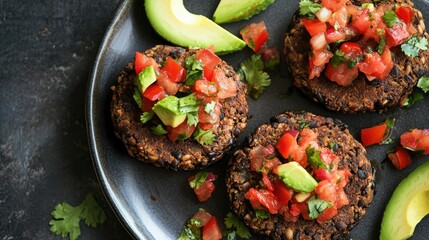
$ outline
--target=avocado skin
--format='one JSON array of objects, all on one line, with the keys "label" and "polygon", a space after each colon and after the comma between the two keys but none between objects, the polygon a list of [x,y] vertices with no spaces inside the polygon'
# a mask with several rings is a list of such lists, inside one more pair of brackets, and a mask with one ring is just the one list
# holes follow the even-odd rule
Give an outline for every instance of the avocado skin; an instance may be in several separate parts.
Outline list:
[{"label": "avocado skin", "polygon": [[[405,178],[400,183],[395,190],[386,207],[381,224],[380,240],[406,239],[412,236],[416,225],[423,217],[429,213],[429,162],[426,162],[418,167]],[[414,222],[408,225],[407,218],[407,213],[410,209],[419,212],[418,216],[411,220]],[[420,201],[428,205],[426,206],[422,206],[413,204],[413,206],[407,206],[412,203],[417,203],[412,199],[416,197],[426,197],[426,201]]]},{"label": "avocado skin", "polygon": [[225,54],[241,50],[246,46],[245,42],[218,25],[203,15],[192,14],[184,7],[183,0],[145,0],[145,8],[148,19],[155,31],[166,40],[179,46],[191,48],[206,48],[213,45],[215,49],[216,54]]},{"label": "avocado skin", "polygon": [[266,8],[276,1],[274,0],[248,0],[244,1],[228,0],[221,0],[219,4],[214,13],[213,18],[214,21],[219,24],[233,22],[237,21],[246,20],[266,9]]}]

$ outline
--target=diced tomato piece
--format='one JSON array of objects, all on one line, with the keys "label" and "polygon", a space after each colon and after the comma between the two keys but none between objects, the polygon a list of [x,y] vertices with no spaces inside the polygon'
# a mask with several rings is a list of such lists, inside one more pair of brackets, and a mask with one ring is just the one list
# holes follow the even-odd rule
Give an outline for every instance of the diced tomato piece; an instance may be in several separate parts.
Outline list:
[{"label": "diced tomato piece", "polygon": [[250,162],[250,167],[252,171],[258,171],[262,169],[263,163],[266,159],[266,155],[265,157],[263,153],[264,149],[264,147],[259,145],[250,150],[249,154]]},{"label": "diced tomato piece", "polygon": [[218,90],[217,96],[221,99],[223,99],[236,96],[238,89],[237,82],[231,77],[227,77],[222,69],[216,68],[218,69],[214,69],[213,74],[212,81],[215,82],[219,89]]},{"label": "diced tomato piece", "polygon": [[166,95],[166,94],[163,88],[156,84],[152,84],[147,88],[143,94],[143,96],[152,101],[155,101],[163,99]]},{"label": "diced tomato piece", "polygon": [[[195,90],[195,92],[200,94],[201,96],[205,96],[212,97],[217,95],[218,87],[216,83],[214,82],[209,81],[205,79],[200,79],[196,81],[194,86]],[[197,96],[199,96],[198,94]]]},{"label": "diced tomato piece", "polygon": [[309,36],[314,36],[320,33],[324,33],[327,29],[327,26],[325,22],[322,22],[317,19],[303,19],[301,20],[308,33],[311,35]]},{"label": "diced tomato piece", "polygon": [[178,125],[177,127],[173,128],[171,126],[167,126],[168,136],[168,137],[171,141],[182,140],[183,140],[192,136],[192,135],[195,130],[196,126],[194,125],[188,125],[187,120],[185,120],[185,121]]},{"label": "diced tomato piece", "polygon": [[342,31],[336,30],[332,27],[329,27],[325,33],[325,38],[328,44],[339,41],[345,40],[346,38],[346,36]]},{"label": "diced tomato piece", "polygon": [[198,111],[198,116],[199,122],[204,123],[208,123],[213,124],[219,121],[220,119],[221,105],[219,102],[215,102],[215,104],[212,112],[207,113],[205,109],[206,108],[206,104],[201,104]]},{"label": "diced tomato piece", "polygon": [[342,169],[340,170],[335,170],[331,172],[331,175],[334,177],[331,177],[331,182],[334,181],[337,185],[337,187],[343,188],[348,184],[349,180],[349,178],[351,175],[350,171],[347,169]]},{"label": "diced tomato piece", "polygon": [[157,63],[153,58],[150,58],[145,55],[144,54],[137,51],[135,55],[135,66],[134,66],[136,74],[138,74],[145,68],[151,65],[153,65],[156,72],[158,72],[159,65]]},{"label": "diced tomato piece", "polygon": [[337,215],[338,211],[336,207],[335,206],[327,208],[318,216],[317,221],[321,223],[325,221],[327,221],[331,219],[336,215]]},{"label": "diced tomato piece", "polygon": [[339,25],[341,28],[346,27],[349,19],[349,16],[345,5],[332,14],[331,18],[329,20],[329,24],[332,26]]},{"label": "diced tomato piece", "polygon": [[176,82],[180,82],[184,80],[186,76],[186,72],[185,68],[184,68],[173,59],[171,57],[167,57],[165,65],[161,68],[167,73],[167,75],[171,81]]},{"label": "diced tomato piece", "polygon": [[319,181],[328,180],[331,178],[331,177],[328,170],[321,168],[317,169],[314,169],[313,171],[315,178],[319,180]]},{"label": "diced tomato piece", "polygon": [[325,66],[326,63],[329,63],[329,61],[333,56],[332,52],[331,52],[328,50],[325,49],[321,51],[315,51],[314,50],[312,60],[313,58],[313,64],[316,66]]},{"label": "diced tomato piece", "polygon": [[204,74],[204,76],[207,80],[211,80],[212,79],[213,71],[216,67],[221,61],[221,59],[215,54],[213,50],[206,48],[204,49],[198,50],[196,54],[196,59],[201,60]]},{"label": "diced tomato piece", "polygon": [[315,190],[315,193],[318,194],[319,198],[320,199],[330,201],[333,203],[337,202],[336,201],[336,195],[337,189],[336,191],[336,186],[329,181],[327,180],[323,180],[319,182],[318,185]]},{"label": "diced tomato piece", "polygon": [[304,128],[299,134],[300,138],[299,142],[299,146],[306,148],[310,145],[316,148],[318,146],[313,144],[317,144],[317,140],[318,134],[312,130],[308,128]]},{"label": "diced tomato piece", "polygon": [[340,50],[343,52],[344,52],[346,58],[349,59],[356,59],[356,57],[362,55],[362,50],[359,44],[358,44],[354,42],[345,42],[340,46]]},{"label": "diced tomato piece", "polygon": [[[358,63],[357,65],[360,71],[364,73],[369,81],[370,81],[376,78],[383,79],[387,68],[380,55],[376,52],[372,52],[366,54],[364,61]],[[386,46],[385,50],[390,52]]]},{"label": "diced tomato piece", "polygon": [[326,40],[324,32],[321,32],[311,37],[310,42],[310,44],[313,50],[321,50],[325,49],[328,44]]},{"label": "diced tomato piece", "polygon": [[335,204],[335,207],[338,209],[342,208],[341,207],[349,204],[349,200],[346,193],[345,193],[344,189],[337,186],[337,200]]},{"label": "diced tomato piece", "polygon": [[364,34],[370,27],[371,23],[370,18],[368,14],[369,13],[369,9],[368,8],[364,8],[364,9],[359,10],[356,15],[353,16],[351,26],[352,26],[359,31],[360,34]]},{"label": "diced tomato piece", "polygon": [[320,157],[323,162],[328,166],[333,165],[335,166],[339,164],[340,158],[335,154],[328,148],[325,147],[320,150]]},{"label": "diced tomato piece", "polygon": [[408,32],[407,25],[404,24],[400,22],[393,25],[392,28],[386,28],[385,30],[387,38],[387,45],[392,47],[397,46],[401,44],[410,36]]},{"label": "diced tomato piece", "polygon": [[142,104],[141,108],[143,112],[149,112],[151,111],[153,106],[154,106],[156,102],[155,101],[151,101],[151,100],[143,96],[142,97]]},{"label": "diced tomato piece", "polygon": [[422,153],[426,155],[429,154],[429,129],[413,129],[409,132],[406,132],[402,134],[400,138],[400,142],[403,147],[413,151],[417,151]]},{"label": "diced tomato piece", "polygon": [[316,66],[314,65],[314,61],[312,57],[310,55],[309,60],[309,79],[312,79],[316,77],[319,77],[322,71],[324,70],[325,66],[325,65]]},{"label": "diced tomato piece", "polygon": [[322,6],[331,10],[334,12],[344,7],[349,0],[322,0]]},{"label": "diced tomato piece", "polygon": [[206,225],[210,220],[212,217],[212,215],[208,212],[202,209],[199,209],[199,211],[193,215],[192,219],[196,219],[201,221],[201,223],[200,227],[202,227]]},{"label": "diced tomato piece", "polygon": [[263,164],[262,173],[268,173],[270,172],[278,166],[282,164],[282,162],[276,157],[270,159],[265,161]]},{"label": "diced tomato piece", "polygon": [[396,168],[400,170],[404,169],[406,167],[411,164],[411,157],[409,151],[408,152],[405,148],[398,146],[396,148],[395,146],[395,151],[389,154],[388,153],[388,157],[392,163],[395,167]]},{"label": "diced tomato piece", "polygon": [[355,17],[353,16],[357,15],[358,11],[360,10],[358,6],[350,4],[351,5],[346,5],[347,12],[350,16]]},{"label": "diced tomato piece", "polygon": [[292,216],[299,217],[299,216],[301,213],[301,209],[299,205],[300,204],[296,202],[292,204],[291,205],[289,209],[289,212]]},{"label": "diced tomato piece", "polygon": [[414,11],[411,7],[405,6],[401,6],[395,10],[395,12],[399,19],[401,20],[407,25],[411,23],[413,19],[414,15]]},{"label": "diced tomato piece", "polygon": [[387,125],[384,121],[383,123],[367,128],[361,129],[361,141],[363,146],[366,147],[374,144],[378,144],[382,143],[385,137],[386,133],[387,129],[388,131]]},{"label": "diced tomato piece", "polygon": [[284,218],[285,221],[288,222],[296,222],[298,220],[299,216],[295,216],[290,213],[289,208],[290,207],[284,206],[283,206],[280,211],[280,214],[282,214]]},{"label": "diced tomato piece", "polygon": [[286,159],[288,158],[291,153],[295,151],[298,147],[297,140],[297,136],[294,136],[288,132],[282,135],[282,136],[278,141],[275,146],[282,156]]},{"label": "diced tomato piece", "polygon": [[203,240],[218,240],[222,239],[222,234],[220,230],[220,228],[215,217],[213,216],[203,228],[202,237]]},{"label": "diced tomato piece", "polygon": [[269,71],[273,70],[277,67],[280,62],[280,53],[277,47],[271,48],[267,47],[267,44],[264,44],[261,48],[260,50],[261,58],[264,63],[264,69],[268,70]]},{"label": "diced tomato piece", "polygon": [[325,72],[325,76],[332,81],[337,83],[342,86],[349,86],[358,75],[358,69],[359,68],[355,67],[352,69],[349,68],[347,64],[343,63],[339,65],[335,68],[330,62],[327,67]]},{"label": "diced tomato piece", "polygon": [[288,206],[288,204],[292,197],[293,193],[294,193],[292,189],[288,188],[282,180],[278,179],[277,178],[274,182],[274,190],[273,192],[277,199],[280,206]]},{"label": "diced tomato piece", "polygon": [[200,202],[204,202],[208,200],[211,196],[213,191],[214,191],[215,187],[214,183],[211,181],[207,181],[207,180],[198,188],[194,188],[194,191],[199,201]]},{"label": "diced tomato piece", "polygon": [[260,50],[261,46],[265,44],[268,40],[269,39],[269,35],[265,25],[264,21],[262,21],[258,23],[253,23],[247,26],[240,31],[240,35],[241,34],[243,39],[246,43],[254,52],[258,52]]},{"label": "diced tomato piece", "polygon": [[255,209],[260,209],[261,206],[265,207],[271,214],[277,214],[280,208],[280,206],[275,195],[270,191],[265,189],[260,189],[258,190],[254,188],[250,188],[248,192],[245,194],[245,198],[249,200],[252,205]]},{"label": "diced tomato piece", "polygon": [[274,187],[272,182],[271,181],[267,173],[262,173],[262,182],[266,188],[267,189],[270,191],[274,191]]},{"label": "diced tomato piece", "polygon": [[157,78],[157,84],[163,88],[167,95],[174,95],[178,92],[179,88],[179,84],[170,80],[170,79],[168,76],[166,71],[161,70],[160,73],[160,74]]}]

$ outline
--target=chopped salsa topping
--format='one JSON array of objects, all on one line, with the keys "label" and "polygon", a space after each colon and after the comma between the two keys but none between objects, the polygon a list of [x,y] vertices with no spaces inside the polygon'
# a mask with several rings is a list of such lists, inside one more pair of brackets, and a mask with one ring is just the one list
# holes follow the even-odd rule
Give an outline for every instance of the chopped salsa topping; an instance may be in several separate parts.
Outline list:
[{"label": "chopped salsa topping", "polygon": [[392,119],[388,118],[383,122],[381,123],[371,127],[361,129],[361,141],[363,146],[366,147],[375,144],[387,144],[391,142],[390,136],[395,124],[395,119]]},{"label": "chopped salsa topping", "polygon": [[143,112],[140,119],[143,124],[150,124],[149,128],[155,135],[167,135],[169,139],[173,141],[186,139],[192,137],[201,144],[206,145],[212,144],[218,129],[222,107],[220,100],[236,96],[237,90],[237,83],[232,77],[228,77],[219,66],[221,59],[214,53],[213,49],[208,48],[199,50],[194,54],[187,57],[183,64],[168,56],[162,64],[157,63],[154,59],[136,51],[135,64],[136,77],[134,81],[135,90],[133,98]]},{"label": "chopped salsa topping", "polygon": [[342,86],[349,86],[361,71],[369,81],[376,79],[383,79],[388,75],[394,64],[392,58],[391,48],[400,45],[403,52],[408,56],[418,56],[419,50],[427,50],[428,41],[425,37],[420,38],[416,35],[417,31],[413,24],[414,9],[410,7],[384,4],[380,3],[377,7],[370,3],[365,3],[360,6],[352,5],[349,0],[334,1],[330,0],[322,0],[321,4],[306,0],[300,0],[300,15],[306,16],[301,21],[310,36],[311,53],[309,57],[309,79],[319,77],[325,69],[324,76]]},{"label": "chopped salsa topping", "polygon": [[213,182],[216,180],[216,176],[211,172],[200,172],[193,176],[190,176],[188,179],[189,186],[193,189],[197,197],[200,202],[204,202],[208,200],[211,196],[215,188],[215,186]]},{"label": "chopped salsa topping", "polygon": [[340,159],[330,147],[319,146],[317,139],[319,133],[309,128],[303,128],[299,130],[292,129],[285,132],[275,145],[253,147],[249,153],[251,170],[261,174],[261,185],[250,188],[245,195],[259,218],[267,218],[266,213],[282,215],[286,221],[295,222],[300,216],[307,220],[315,220],[321,222],[332,219],[341,207],[350,203],[343,189],[349,181],[350,172],[346,169],[337,169]]},{"label": "chopped salsa topping", "polygon": [[178,239],[179,240],[200,239],[204,239],[219,240],[223,237],[218,223],[216,217],[212,215],[208,212],[203,209],[199,209],[198,213],[195,213],[193,217],[188,220],[186,224],[182,230],[181,234]]}]

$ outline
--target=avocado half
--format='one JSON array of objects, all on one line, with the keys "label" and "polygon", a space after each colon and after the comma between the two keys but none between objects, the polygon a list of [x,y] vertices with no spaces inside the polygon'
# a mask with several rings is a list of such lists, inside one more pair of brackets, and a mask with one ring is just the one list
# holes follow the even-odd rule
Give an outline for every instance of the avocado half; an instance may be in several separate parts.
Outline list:
[{"label": "avocado half", "polygon": [[168,41],[180,46],[191,48],[206,48],[213,45],[217,54],[224,54],[240,50],[246,46],[245,42],[218,25],[211,20],[204,16],[190,13],[185,7],[182,0],[145,0],[145,8],[147,16],[152,26],[156,32]]},{"label": "avocado half", "polygon": [[429,162],[426,162],[417,168],[410,174],[406,178],[402,180],[395,190],[385,209],[381,225],[381,229],[380,240],[406,239],[412,236],[416,225],[429,213]]},{"label": "avocado half", "polygon": [[247,0],[243,1],[231,0],[221,0],[219,4],[214,13],[213,18],[214,21],[219,24],[249,19],[251,17],[266,9],[270,5],[276,1],[274,0]]}]

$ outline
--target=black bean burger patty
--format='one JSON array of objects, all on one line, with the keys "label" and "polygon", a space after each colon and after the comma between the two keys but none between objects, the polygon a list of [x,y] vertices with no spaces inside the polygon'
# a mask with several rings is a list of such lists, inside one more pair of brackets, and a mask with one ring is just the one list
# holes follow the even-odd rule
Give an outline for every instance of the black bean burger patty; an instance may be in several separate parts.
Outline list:
[{"label": "black bean burger patty", "polygon": [[[232,77],[237,83],[238,87],[237,96],[220,100],[222,106],[220,123],[215,140],[211,145],[202,145],[192,138],[174,142],[168,139],[167,135],[158,136],[152,133],[147,125],[143,125],[140,121],[141,110],[133,99],[134,87],[133,81],[136,76],[134,68],[134,63],[130,63],[124,68],[119,77],[116,86],[112,87],[113,94],[111,104],[111,115],[113,122],[115,135],[124,143],[129,154],[137,159],[157,166],[175,170],[190,170],[204,167],[218,160],[223,157],[224,153],[231,149],[240,133],[247,127],[248,107],[246,99],[247,86],[241,82],[239,77],[232,68],[223,60],[217,67],[223,69],[227,77]],[[157,63],[163,63],[169,55],[183,66],[186,57],[190,55],[195,54],[196,50],[188,50],[183,48],[170,46],[158,45],[153,48],[149,49],[144,52],[146,56],[154,58]]]},{"label": "black bean burger patty", "polygon": [[[381,112],[395,106],[402,106],[420,77],[429,75],[429,50],[419,52],[419,56],[415,57],[407,57],[401,50],[400,46],[390,48],[394,55],[394,67],[385,79],[376,79],[372,81],[367,80],[365,74],[360,72],[358,77],[348,87],[341,86],[325,77],[323,71],[320,77],[309,79],[309,65],[308,58],[311,51],[309,42],[310,36],[301,21],[301,17],[297,11],[292,17],[284,42],[284,51],[285,57],[289,70],[292,74],[294,85],[310,98],[315,101],[325,105],[327,109],[348,113],[353,113],[371,111]],[[423,19],[422,14],[419,10],[415,9],[413,24],[418,31],[417,35],[420,37],[424,36],[429,39],[428,35],[425,31],[425,25]],[[392,0],[379,1],[374,5],[381,4],[406,4],[413,7],[412,1]],[[364,2],[372,2],[371,1],[352,1],[353,4],[358,5]]]},{"label": "black bean burger patty", "polygon": [[[232,211],[248,225],[254,232],[270,239],[335,239],[345,236],[358,222],[364,215],[373,198],[374,188],[372,169],[371,165],[365,156],[366,150],[349,132],[346,125],[339,121],[331,118],[327,118],[304,112],[297,113],[287,112],[271,118],[270,123],[259,126],[249,137],[242,149],[236,151],[230,165],[227,175],[227,191]],[[318,134],[318,144],[323,147],[329,147],[332,142],[337,144],[333,149],[334,153],[341,158],[337,169],[349,169],[350,173],[349,182],[344,189],[350,203],[338,209],[338,215],[329,220],[319,224],[316,220],[305,220],[300,216],[296,222],[286,222],[281,214],[271,215],[266,219],[257,218],[256,213],[249,201],[245,197],[246,192],[251,188],[260,185],[261,179],[261,174],[250,169],[249,151],[256,146],[275,145],[279,138],[287,131],[292,129],[296,130],[305,125]]]}]

